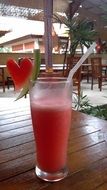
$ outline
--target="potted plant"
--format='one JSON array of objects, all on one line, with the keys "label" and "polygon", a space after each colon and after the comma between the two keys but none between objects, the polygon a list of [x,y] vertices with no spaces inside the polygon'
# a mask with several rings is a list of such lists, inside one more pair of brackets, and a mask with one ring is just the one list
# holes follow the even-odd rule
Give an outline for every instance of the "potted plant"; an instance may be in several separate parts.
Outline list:
[{"label": "potted plant", "polygon": [[[92,22],[87,19],[83,20],[81,20],[77,17],[70,17],[69,15],[65,15],[67,16],[61,18],[58,14],[55,14],[56,19],[62,24],[65,24],[66,30],[67,35],[68,33],[68,40],[66,45],[66,49],[64,59],[64,65],[63,70],[64,76],[68,76],[69,72],[72,68],[77,62],[80,58],[80,56],[75,56],[77,47],[79,46],[81,49],[81,54],[85,53],[84,52],[83,50],[85,45],[86,48],[89,48],[92,42],[95,41],[97,34],[95,30],[94,31],[94,26]],[[81,72],[81,67],[75,74],[73,77],[74,80],[73,81],[74,85],[77,86],[78,91],[78,95],[80,95],[80,90]],[[66,59],[67,57],[67,61]],[[66,70],[64,69],[66,68]],[[66,67],[65,66],[66,64]]]},{"label": "potted plant", "polygon": [[58,14],[56,14],[54,15],[57,20],[62,24],[64,24],[66,28],[66,32],[68,35],[68,42],[67,42],[65,55],[66,55],[68,51],[70,54],[70,56],[74,56],[76,52],[77,47],[80,46],[81,50],[82,55],[84,53],[83,51],[83,47],[89,48],[92,42],[97,39],[97,32],[95,31],[93,22],[89,21],[88,19],[82,20],[81,20],[77,17],[70,18],[69,15],[65,15],[67,16],[61,18]]}]

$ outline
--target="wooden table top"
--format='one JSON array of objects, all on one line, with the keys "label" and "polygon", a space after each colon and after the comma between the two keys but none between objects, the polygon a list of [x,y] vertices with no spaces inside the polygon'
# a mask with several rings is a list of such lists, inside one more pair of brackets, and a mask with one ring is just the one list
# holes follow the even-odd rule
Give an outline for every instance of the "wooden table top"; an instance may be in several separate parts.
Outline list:
[{"label": "wooden table top", "polygon": [[32,129],[30,113],[29,106],[15,109],[11,108],[5,110],[0,110],[0,190],[54,190],[107,190],[107,121],[106,121],[74,111],[73,110],[72,117],[72,123],[69,142],[68,151],[68,161],[69,173],[67,177],[61,181],[53,183],[45,182],[36,177],[34,170],[35,164],[35,149],[34,138]]}]

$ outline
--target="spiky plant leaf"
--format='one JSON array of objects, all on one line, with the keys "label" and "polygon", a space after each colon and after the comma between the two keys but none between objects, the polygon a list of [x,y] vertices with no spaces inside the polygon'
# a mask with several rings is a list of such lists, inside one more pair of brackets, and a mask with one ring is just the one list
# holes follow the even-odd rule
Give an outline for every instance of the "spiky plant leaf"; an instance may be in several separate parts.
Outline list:
[{"label": "spiky plant leaf", "polygon": [[81,48],[82,51],[84,45],[85,46],[88,48],[89,48],[93,41],[96,40],[97,36],[97,33],[93,28],[90,21],[86,19],[82,20],[78,19],[80,18],[73,18],[75,17],[70,18],[67,14],[65,17],[65,18],[58,17],[58,13],[57,16],[55,13],[54,16],[56,15],[56,19],[62,24],[65,24],[66,30],[66,34],[68,34],[70,41],[70,46],[69,50],[71,55],[74,56],[76,50],[79,44]]}]

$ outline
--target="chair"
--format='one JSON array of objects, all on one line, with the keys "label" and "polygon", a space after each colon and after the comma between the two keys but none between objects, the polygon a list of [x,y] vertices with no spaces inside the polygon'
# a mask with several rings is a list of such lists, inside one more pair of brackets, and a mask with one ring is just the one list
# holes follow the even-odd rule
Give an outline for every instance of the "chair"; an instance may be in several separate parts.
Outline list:
[{"label": "chair", "polygon": [[[80,96],[81,84],[81,66],[76,72],[73,77],[73,86],[77,86],[77,92],[78,96]],[[67,57],[67,65],[66,72],[66,76],[68,76],[69,72],[79,60],[81,58],[79,57]]]},{"label": "chair", "polygon": [[100,91],[102,90],[102,86],[103,82],[107,80],[107,76],[106,72],[103,71],[102,58],[100,57],[94,57],[96,58],[91,58],[91,61],[92,73],[91,88],[93,91],[94,80],[97,80],[98,84],[98,89],[99,87]]},{"label": "chair", "polygon": [[4,65],[0,65],[0,87],[1,85],[4,93],[5,91],[5,71],[3,70],[7,67]]},{"label": "chair", "polygon": [[81,75],[81,79],[86,79],[87,81],[88,84],[91,77],[92,73],[91,65],[92,64],[88,63],[88,59],[86,59],[86,60],[82,65]]},{"label": "chair", "polygon": [[7,83],[6,81],[8,90],[10,87],[11,86],[13,86],[15,90],[15,86],[13,81],[11,77],[9,76],[7,76]]}]

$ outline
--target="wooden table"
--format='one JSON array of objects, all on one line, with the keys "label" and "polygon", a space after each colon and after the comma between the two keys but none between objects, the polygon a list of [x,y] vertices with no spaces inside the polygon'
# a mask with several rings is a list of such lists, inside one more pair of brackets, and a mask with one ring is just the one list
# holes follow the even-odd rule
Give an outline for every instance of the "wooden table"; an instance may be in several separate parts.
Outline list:
[{"label": "wooden table", "polygon": [[0,75],[2,80],[1,81],[3,89],[3,92],[5,92],[5,73],[6,65],[0,65]]},{"label": "wooden table", "polygon": [[35,163],[35,147],[31,121],[29,106],[14,109],[0,110],[0,190],[54,190],[107,190],[107,121],[106,121],[74,111],[73,110],[72,117],[72,123],[69,142],[68,151],[68,161],[69,173],[67,177],[63,180],[55,183],[51,183],[45,182],[37,178],[34,171]]}]

